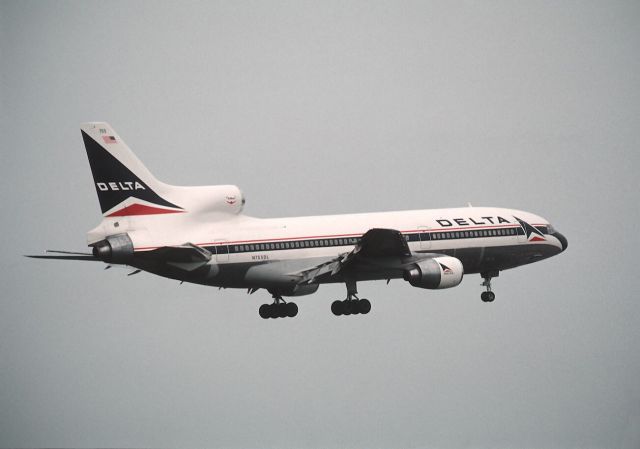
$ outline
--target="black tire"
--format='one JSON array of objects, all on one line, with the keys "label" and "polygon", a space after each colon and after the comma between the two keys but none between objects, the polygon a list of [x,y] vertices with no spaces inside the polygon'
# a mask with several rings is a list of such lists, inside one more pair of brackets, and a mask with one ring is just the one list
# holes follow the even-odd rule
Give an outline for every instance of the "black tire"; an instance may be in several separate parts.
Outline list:
[{"label": "black tire", "polygon": [[355,314],[354,311],[355,313],[354,301],[350,300],[344,300],[343,302],[342,300],[343,306],[343,314],[346,316],[350,315]]},{"label": "black tire", "polygon": [[273,304],[269,305],[269,317],[273,319],[275,319],[279,317],[279,310],[276,303]]},{"label": "black tire", "polygon": [[267,304],[262,304],[259,309],[259,314],[262,319],[268,319],[270,316],[270,312],[269,305]]},{"label": "black tire", "polygon": [[336,316],[339,316],[343,314],[343,306],[342,301],[337,300],[332,303],[331,308],[332,313]]},{"label": "black tire", "polygon": [[286,307],[287,317],[293,318],[294,317],[298,314],[298,307],[296,303],[291,302],[287,304],[286,303]]},{"label": "black tire", "polygon": [[288,310],[287,305],[289,305],[284,303],[280,303],[276,305],[277,311],[277,317],[280,318],[286,318],[288,315]]},{"label": "black tire", "polygon": [[363,299],[358,302],[358,307],[359,313],[363,314],[367,314],[370,312],[371,308],[371,304],[369,300],[367,299]]},{"label": "black tire", "polygon": [[486,292],[482,292],[481,297],[482,301],[485,302],[490,302],[494,301],[495,297],[495,295],[493,292],[489,291],[484,291]]}]

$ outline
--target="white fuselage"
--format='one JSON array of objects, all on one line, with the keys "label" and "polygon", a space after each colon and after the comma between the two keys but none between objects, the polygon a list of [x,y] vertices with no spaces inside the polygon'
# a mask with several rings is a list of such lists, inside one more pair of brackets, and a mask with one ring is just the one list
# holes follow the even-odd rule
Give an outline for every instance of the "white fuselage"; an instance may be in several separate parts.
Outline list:
[{"label": "white fuselage", "polygon": [[[488,248],[545,245],[562,246],[556,239],[551,238],[538,242],[529,242],[523,233],[516,233],[520,226],[515,216],[537,227],[551,225],[543,218],[524,211],[500,208],[467,207],[463,208],[402,211],[337,215],[259,219],[241,215],[215,216],[211,222],[205,219],[192,220],[188,213],[165,216],[132,217],[107,219],[99,229],[116,229],[120,232],[128,232],[132,239],[136,253],[150,251],[160,247],[191,243],[212,250],[217,265],[263,263],[267,261],[301,261],[309,259],[332,258],[352,250],[358,239],[368,230],[374,228],[396,229],[406,236],[411,252],[421,252],[455,254],[466,249],[484,249]],[[94,230],[90,234],[90,243],[105,238]],[[421,238],[425,233],[429,235],[429,239]]]}]

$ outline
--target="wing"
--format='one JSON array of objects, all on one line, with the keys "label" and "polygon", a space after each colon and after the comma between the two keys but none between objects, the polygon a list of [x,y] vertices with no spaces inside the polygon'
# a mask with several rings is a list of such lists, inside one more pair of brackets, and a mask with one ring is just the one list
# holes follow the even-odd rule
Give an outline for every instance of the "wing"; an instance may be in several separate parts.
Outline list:
[{"label": "wing", "polygon": [[212,259],[212,253],[206,249],[190,243],[182,245],[161,247],[151,251],[146,251],[138,255],[141,259],[145,259],[163,263],[187,271],[192,271],[205,265]]},{"label": "wing", "polygon": [[386,267],[390,269],[396,269],[405,264],[412,255],[405,238],[398,230],[375,228],[366,232],[351,252],[342,254],[336,258],[321,264],[299,272],[290,274],[299,276],[298,283],[311,283],[321,276],[331,277],[347,270],[355,271],[362,270],[372,265],[376,266],[378,269]]}]

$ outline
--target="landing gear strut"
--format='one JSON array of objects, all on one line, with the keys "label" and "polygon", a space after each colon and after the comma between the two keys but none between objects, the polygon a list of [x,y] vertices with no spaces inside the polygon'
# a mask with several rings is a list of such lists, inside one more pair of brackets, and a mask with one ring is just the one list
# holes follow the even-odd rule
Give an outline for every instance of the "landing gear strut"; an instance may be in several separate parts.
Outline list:
[{"label": "landing gear strut", "polygon": [[347,292],[347,298],[344,300],[337,300],[332,303],[331,308],[332,313],[337,316],[344,315],[368,314],[371,309],[371,302],[367,299],[362,299],[358,298],[356,284],[354,280],[346,280]]},{"label": "landing gear strut", "polygon": [[495,299],[495,295],[491,289],[491,279],[494,277],[498,277],[499,273],[496,269],[496,271],[486,272],[481,273],[482,278],[483,276],[484,281],[481,285],[486,287],[486,291],[481,293],[481,300],[484,302],[493,302]]},{"label": "landing gear strut", "polygon": [[278,318],[295,317],[298,313],[298,306],[292,302],[287,303],[279,294],[270,291],[274,300],[273,304],[264,304],[259,307],[259,316],[264,319],[273,318]]}]

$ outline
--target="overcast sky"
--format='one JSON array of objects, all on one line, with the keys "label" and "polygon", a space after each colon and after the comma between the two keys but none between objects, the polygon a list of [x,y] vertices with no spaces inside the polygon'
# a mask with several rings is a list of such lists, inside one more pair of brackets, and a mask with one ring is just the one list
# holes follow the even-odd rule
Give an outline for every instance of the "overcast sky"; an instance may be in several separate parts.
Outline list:
[{"label": "overcast sky", "polygon": [[[636,2],[474,2],[145,2],[5,2],[0,2],[0,194],[2,203],[0,325],[0,447],[16,447],[433,448],[640,448],[640,283],[637,270],[640,139],[640,3]],[[51,249],[85,250],[86,232],[100,221],[100,213],[78,125],[91,120],[108,121],[159,179],[174,184],[237,184],[247,196],[246,214],[267,217],[485,205],[524,209],[548,218],[569,239],[568,251],[552,259],[501,273],[494,283],[495,303],[480,302],[480,276],[469,274],[458,288],[441,291],[416,290],[403,281],[360,283],[359,291],[374,303],[368,316],[334,317],[329,303],[345,296],[344,285],[322,286],[315,295],[299,298],[300,314],[293,320],[260,320],[257,310],[269,295],[188,285],[142,273],[128,278],[126,269],[103,270],[101,264],[28,260],[21,255]]]}]

